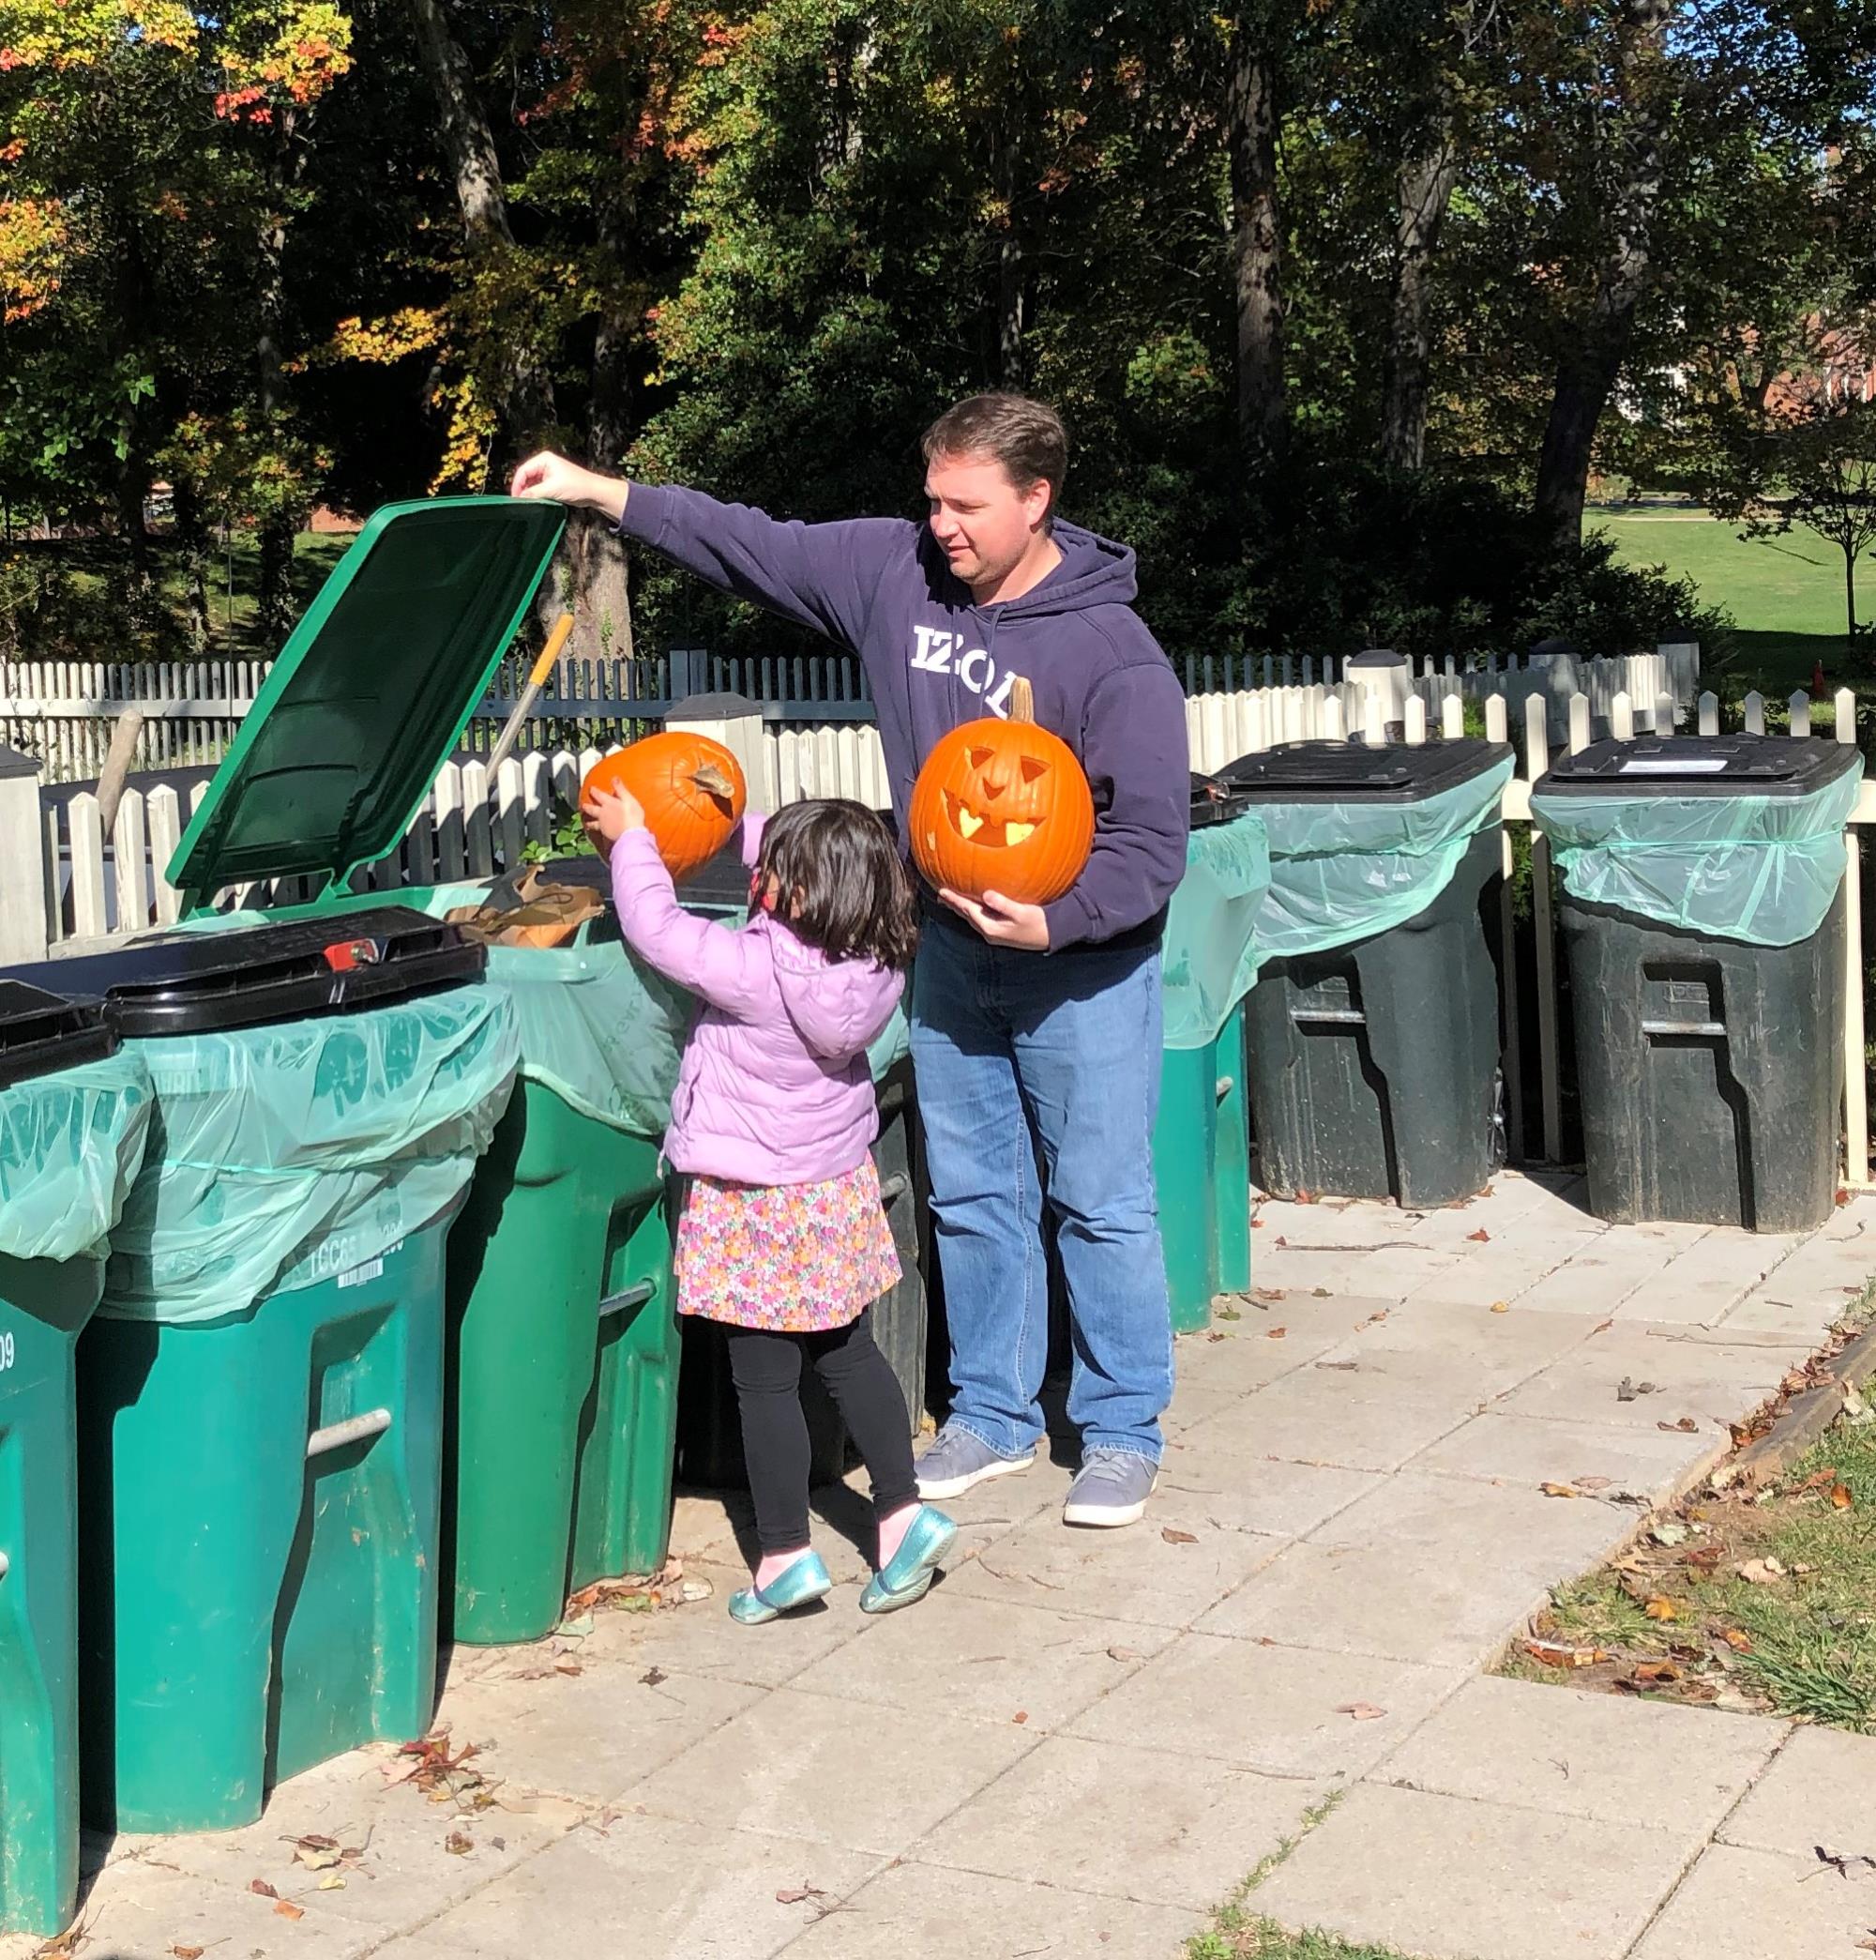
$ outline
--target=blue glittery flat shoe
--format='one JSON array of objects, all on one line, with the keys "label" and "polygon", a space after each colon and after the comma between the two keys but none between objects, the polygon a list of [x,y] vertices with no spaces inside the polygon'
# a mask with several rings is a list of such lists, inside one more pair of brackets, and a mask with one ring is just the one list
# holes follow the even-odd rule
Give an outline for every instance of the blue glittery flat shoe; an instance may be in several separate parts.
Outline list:
[{"label": "blue glittery flat shoe", "polygon": [[885,1614],[916,1603],[929,1590],[940,1561],[955,1541],[958,1528],[948,1516],[929,1505],[922,1505],[892,1559],[867,1584],[859,1602],[862,1611],[872,1615]]},{"label": "blue glittery flat shoe", "polygon": [[733,1593],[728,1605],[729,1615],[740,1624],[753,1626],[774,1620],[782,1614],[809,1605],[824,1598],[831,1588],[831,1578],[819,1554],[810,1549],[788,1566],[765,1589],[745,1588]]}]

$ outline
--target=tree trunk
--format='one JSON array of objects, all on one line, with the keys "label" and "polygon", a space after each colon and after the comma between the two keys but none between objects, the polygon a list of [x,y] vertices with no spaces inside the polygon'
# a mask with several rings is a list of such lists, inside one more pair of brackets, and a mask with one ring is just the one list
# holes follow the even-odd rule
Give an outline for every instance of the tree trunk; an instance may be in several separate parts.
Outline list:
[{"label": "tree trunk", "polygon": [[[500,163],[491,125],[480,104],[469,59],[451,31],[444,0],[407,0],[416,31],[419,56],[436,100],[443,144],[452,171],[466,244],[472,256],[514,247]],[[490,457],[489,488],[500,488],[506,479],[508,460],[544,441],[555,423],[552,384],[528,346],[503,346],[496,364],[492,403],[497,422],[497,437]]]},{"label": "tree trunk", "polygon": [[196,656],[205,655],[212,638],[208,584],[210,554],[208,534],[195,493],[188,483],[177,480],[173,489],[177,536],[183,562],[187,631],[189,651]]},{"label": "tree trunk", "polygon": [[1856,651],[1855,644],[1857,632],[1855,569],[1857,552],[1855,547],[1846,544],[1844,548],[1845,565],[1845,592],[1847,627],[1846,654],[1853,658]]},{"label": "tree trunk", "polygon": [[[600,249],[617,284],[601,298],[592,356],[585,458],[590,467],[607,475],[621,475],[632,436],[633,382],[629,359],[640,330],[640,313],[628,287],[637,205],[632,184],[621,175],[597,214]],[[622,540],[600,520],[589,518],[570,525],[566,549],[566,574],[553,582],[562,593],[556,604],[575,614],[574,648],[584,654],[609,659],[630,658],[633,651],[628,555]]]},{"label": "tree trunk", "polygon": [[1233,207],[1232,261],[1235,292],[1238,429],[1243,456],[1252,467],[1269,460],[1284,448],[1287,419],[1284,367],[1280,215],[1277,160],[1278,72],[1275,46],[1248,11],[1238,14],[1231,46],[1226,107]]},{"label": "tree trunk", "polygon": [[1577,547],[1596,433],[1626,358],[1637,309],[1651,281],[1650,233],[1663,181],[1663,145],[1673,99],[1666,67],[1667,35],[1676,0],[1625,0],[1618,53],[1621,99],[1613,137],[1621,151],[1617,179],[1609,191],[1611,239],[1578,342],[1560,361],[1539,464],[1533,508],[1559,550]]},{"label": "tree trunk", "polygon": [[117,470],[115,483],[118,526],[125,546],[123,603],[127,624],[133,638],[151,632],[157,625],[158,595],[144,513],[148,474],[139,435],[133,426],[125,458]]},{"label": "tree trunk", "polygon": [[1384,357],[1384,394],[1380,448],[1384,463],[1402,471],[1417,472],[1423,464],[1428,405],[1430,342],[1428,317],[1430,265],[1446,211],[1460,173],[1460,152],[1449,119],[1442,119],[1402,161],[1397,174],[1397,236],[1388,338]]},{"label": "tree trunk", "polygon": [[473,251],[492,242],[511,245],[514,241],[507,210],[504,183],[492,131],[477,96],[474,73],[465,53],[451,32],[443,0],[407,0],[417,32],[419,56],[438,103],[440,134],[455,178],[457,197],[466,236]]},{"label": "tree trunk", "polygon": [[[285,311],[284,272],[285,220],[276,213],[264,221],[258,241],[260,330],[257,344],[259,405],[265,424],[279,425],[286,408],[282,346]],[[291,569],[299,513],[292,508],[276,508],[264,513],[260,528],[256,626],[264,649],[272,654],[283,643],[292,626]],[[283,144],[291,141],[291,128],[282,126]]]}]

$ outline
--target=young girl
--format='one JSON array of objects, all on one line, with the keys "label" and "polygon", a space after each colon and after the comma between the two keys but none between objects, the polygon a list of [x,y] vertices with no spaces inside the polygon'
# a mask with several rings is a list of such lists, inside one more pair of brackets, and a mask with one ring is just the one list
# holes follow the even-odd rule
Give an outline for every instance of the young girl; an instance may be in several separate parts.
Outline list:
[{"label": "young girl", "polygon": [[870,1333],[869,1305],[901,1276],[870,1152],[878,1120],[866,1049],[890,1021],[915,946],[914,896],[889,833],[863,805],[833,799],[794,804],[770,820],[743,820],[744,860],[753,867],[748,923],[736,931],[683,912],[635,798],[596,794],[583,808],[589,829],[609,853],[621,933],[643,959],[703,998],[673,1097],[664,1156],[690,1179],[676,1242],[678,1312],[722,1323],[727,1332],[762,1555],[750,1588],[734,1594],[728,1610],[742,1624],[759,1624],[825,1596],[832,1581],[808,1537],[809,1435],[798,1390],[804,1356],[825,1383],[870,1472],[878,1535],[877,1572],[861,1595],[862,1611],[883,1614],[921,1599],[956,1531],[950,1519],[919,1502],[904,1396]]}]

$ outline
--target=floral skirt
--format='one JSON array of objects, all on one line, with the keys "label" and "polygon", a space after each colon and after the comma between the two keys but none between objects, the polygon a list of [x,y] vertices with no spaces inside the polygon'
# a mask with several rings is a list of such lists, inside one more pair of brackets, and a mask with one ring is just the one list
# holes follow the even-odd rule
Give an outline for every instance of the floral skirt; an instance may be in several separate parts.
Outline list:
[{"label": "floral skirt", "polygon": [[784,1332],[814,1332],[845,1326],[899,1282],[902,1271],[884,1208],[875,1167],[870,1159],[841,1177],[813,1184],[765,1187],[745,1186],[696,1175],[689,1181],[674,1248],[678,1312],[734,1326]]}]

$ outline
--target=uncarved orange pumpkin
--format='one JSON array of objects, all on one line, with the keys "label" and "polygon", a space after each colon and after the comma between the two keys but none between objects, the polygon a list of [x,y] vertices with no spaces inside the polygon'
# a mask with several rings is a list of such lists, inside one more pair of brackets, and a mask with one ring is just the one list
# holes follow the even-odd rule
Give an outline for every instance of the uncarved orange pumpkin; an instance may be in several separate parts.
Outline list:
[{"label": "uncarved orange pumpkin", "polygon": [[913,856],[922,874],[935,886],[978,900],[989,890],[1018,902],[1046,905],[1070,889],[1088,859],[1096,818],[1090,787],[1077,757],[1063,740],[1035,723],[1031,685],[1020,676],[1011,685],[1008,720],[987,718],[956,728],[932,747],[918,775],[912,795],[909,828]]},{"label": "uncarved orange pumpkin", "polygon": [[661,858],[673,877],[683,877],[700,868],[725,846],[746,809],[746,779],[734,755],[722,744],[696,733],[668,731],[643,737],[596,764],[581,786],[582,802],[595,788],[613,794],[626,790],[640,803]]}]

